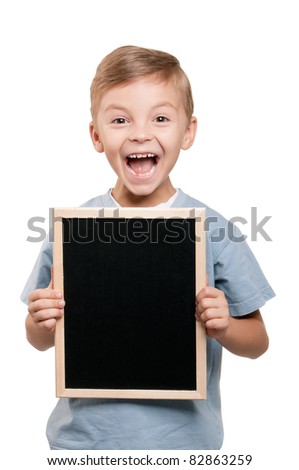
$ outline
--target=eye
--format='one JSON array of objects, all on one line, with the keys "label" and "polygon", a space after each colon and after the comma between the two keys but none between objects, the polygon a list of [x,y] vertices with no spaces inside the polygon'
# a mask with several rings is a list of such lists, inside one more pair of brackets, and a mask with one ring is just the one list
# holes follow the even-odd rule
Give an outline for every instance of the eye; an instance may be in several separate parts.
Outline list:
[{"label": "eye", "polygon": [[113,125],[114,124],[124,124],[126,123],[126,119],[122,117],[119,117],[112,120]]},{"label": "eye", "polygon": [[162,115],[160,115],[156,117],[155,120],[157,122],[161,123],[168,122],[169,120],[168,118]]}]

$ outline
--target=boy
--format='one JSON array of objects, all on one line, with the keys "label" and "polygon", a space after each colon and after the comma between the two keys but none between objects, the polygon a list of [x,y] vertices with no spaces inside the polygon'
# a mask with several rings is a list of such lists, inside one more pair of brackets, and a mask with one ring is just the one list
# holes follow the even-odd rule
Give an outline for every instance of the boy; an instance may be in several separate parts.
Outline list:
[{"label": "boy", "polygon": [[[51,449],[220,449],[223,439],[219,386],[222,347],[241,356],[255,358],[267,351],[268,339],[259,308],[274,295],[250,250],[237,229],[232,227],[224,218],[207,206],[207,214],[214,222],[207,227],[207,276],[209,284],[196,295],[196,320],[204,323],[207,334],[207,400],[138,400],[84,399],[60,399],[48,420],[47,435]],[[173,187],[169,175],[182,149],[190,148],[195,138],[197,122],[193,114],[193,102],[190,84],[177,59],[164,52],[131,46],[125,46],[115,50],[100,63],[91,86],[91,113],[90,136],[97,152],[104,152],[117,177],[115,187],[104,195],[88,201],[85,206],[107,207],[128,206],[201,207],[205,205]],[[51,244],[46,241],[23,293],[22,299],[29,302],[26,328],[28,341],[37,349],[44,350],[53,346],[56,320],[63,315],[64,301],[61,294],[51,288],[51,267],[52,261]]]}]

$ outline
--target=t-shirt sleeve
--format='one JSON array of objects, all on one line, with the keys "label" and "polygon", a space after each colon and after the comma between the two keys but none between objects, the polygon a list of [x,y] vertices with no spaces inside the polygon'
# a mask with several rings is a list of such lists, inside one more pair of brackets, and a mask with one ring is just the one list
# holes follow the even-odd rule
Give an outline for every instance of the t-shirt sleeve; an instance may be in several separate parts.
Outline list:
[{"label": "t-shirt sleeve", "polygon": [[269,284],[250,248],[240,232],[235,227],[234,231],[235,239],[229,239],[215,261],[214,262],[214,276],[215,286],[224,292],[229,305],[231,316],[242,316],[251,313],[260,308],[270,299],[274,297],[275,293]]},{"label": "t-shirt sleeve", "polygon": [[21,299],[24,303],[28,304],[28,295],[34,290],[40,288],[44,288],[48,286],[50,282],[51,278],[52,254],[52,242],[50,242],[48,237],[44,242],[38,257],[31,273],[26,283],[21,295]]}]

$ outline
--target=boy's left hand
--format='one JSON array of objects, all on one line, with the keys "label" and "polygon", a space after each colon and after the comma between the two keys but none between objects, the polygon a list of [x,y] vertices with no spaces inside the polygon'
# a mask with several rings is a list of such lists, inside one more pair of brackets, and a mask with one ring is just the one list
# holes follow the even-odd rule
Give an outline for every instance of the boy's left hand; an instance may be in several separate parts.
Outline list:
[{"label": "boy's left hand", "polygon": [[207,336],[211,338],[220,339],[226,332],[230,324],[230,320],[229,307],[224,293],[218,289],[210,286],[206,286],[196,295],[196,309],[195,316],[197,320],[203,322],[206,328]]}]

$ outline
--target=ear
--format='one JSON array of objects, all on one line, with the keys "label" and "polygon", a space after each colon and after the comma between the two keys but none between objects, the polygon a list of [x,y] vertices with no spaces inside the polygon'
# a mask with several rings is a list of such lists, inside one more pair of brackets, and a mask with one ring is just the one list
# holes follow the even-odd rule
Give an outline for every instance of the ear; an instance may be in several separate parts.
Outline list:
[{"label": "ear", "polygon": [[95,150],[99,152],[100,153],[104,152],[104,147],[99,134],[96,130],[94,125],[93,120],[89,125],[89,130],[90,134]]},{"label": "ear", "polygon": [[197,127],[197,119],[193,116],[192,116],[190,121],[185,132],[185,134],[181,148],[184,150],[185,150],[189,149],[192,145],[194,141],[196,135]]}]

